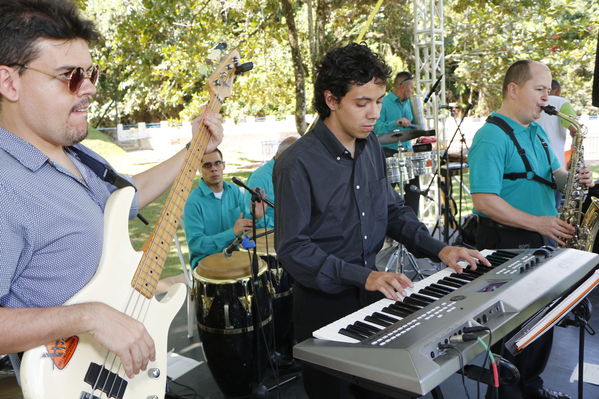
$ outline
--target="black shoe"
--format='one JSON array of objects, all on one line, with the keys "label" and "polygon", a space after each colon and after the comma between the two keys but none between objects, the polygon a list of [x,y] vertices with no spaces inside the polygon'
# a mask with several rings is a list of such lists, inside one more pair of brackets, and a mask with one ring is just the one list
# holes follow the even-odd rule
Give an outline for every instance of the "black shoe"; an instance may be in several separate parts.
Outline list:
[{"label": "black shoe", "polygon": [[530,395],[527,396],[527,398],[534,399],[570,399],[572,398],[568,395],[561,392],[545,388],[540,388],[535,392]]}]

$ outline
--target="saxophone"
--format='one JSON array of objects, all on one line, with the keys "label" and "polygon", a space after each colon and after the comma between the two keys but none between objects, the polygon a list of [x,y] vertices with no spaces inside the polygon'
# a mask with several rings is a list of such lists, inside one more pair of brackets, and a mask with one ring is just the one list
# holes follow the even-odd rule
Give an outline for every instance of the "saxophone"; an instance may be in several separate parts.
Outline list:
[{"label": "saxophone", "polygon": [[599,229],[599,199],[591,196],[591,202],[587,210],[583,215],[582,208],[588,193],[588,187],[578,182],[578,171],[584,167],[584,153],[583,140],[587,133],[586,127],[573,118],[557,111],[553,106],[548,105],[541,108],[549,115],[555,115],[571,123],[576,128],[576,133],[573,138],[572,151],[568,171],[566,184],[563,191],[565,198],[563,204],[559,210],[559,218],[565,221],[574,227],[575,231],[572,238],[563,240],[565,243],[564,247],[577,249],[587,251],[592,251],[596,236]]}]

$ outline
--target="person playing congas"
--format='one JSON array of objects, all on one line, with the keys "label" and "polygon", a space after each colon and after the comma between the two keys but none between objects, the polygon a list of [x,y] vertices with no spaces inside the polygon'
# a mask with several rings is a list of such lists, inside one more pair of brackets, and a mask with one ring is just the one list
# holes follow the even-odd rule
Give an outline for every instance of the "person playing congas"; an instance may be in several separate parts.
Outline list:
[{"label": "person playing congas", "polygon": [[[251,215],[248,205],[244,200],[244,196],[236,186],[223,180],[223,173],[225,165],[221,151],[217,149],[211,153],[203,154],[201,172],[202,177],[198,186],[190,195],[184,209],[184,215],[185,233],[190,253],[190,264],[194,269],[200,260],[208,256],[222,251],[240,235],[252,230],[252,219],[245,217]],[[256,218],[261,219],[264,214],[264,207],[256,205]]]}]

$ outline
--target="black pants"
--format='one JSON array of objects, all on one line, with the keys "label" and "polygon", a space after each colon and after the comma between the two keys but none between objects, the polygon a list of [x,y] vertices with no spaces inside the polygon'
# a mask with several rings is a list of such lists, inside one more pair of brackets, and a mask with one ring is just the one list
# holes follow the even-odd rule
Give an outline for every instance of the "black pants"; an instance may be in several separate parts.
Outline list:
[{"label": "black pants", "polygon": [[[521,328],[519,327],[491,347],[492,351],[501,355],[516,366],[520,373],[520,380],[516,385],[499,387],[499,395],[500,399],[526,399],[535,391],[543,387],[543,381],[540,375],[544,370],[547,364],[552,346],[553,330],[550,330],[526,348],[518,356],[514,356],[504,347],[504,343],[512,337]],[[479,218],[476,241],[476,246],[478,250],[487,249],[532,248],[539,247],[547,243],[546,239],[538,233],[526,230],[506,227],[499,227],[495,225],[488,219]],[[489,388],[486,397],[491,398],[491,392]]]},{"label": "black pants", "polygon": [[[312,337],[312,332],[346,315],[382,298],[382,294],[375,292],[369,292],[352,287],[340,294],[328,294],[315,290],[307,288],[295,282],[294,287],[293,317],[295,334],[299,342]],[[348,399],[352,398],[367,399],[388,399],[388,396],[367,390],[324,372],[306,363],[302,363],[303,382],[306,393],[312,399]]]}]

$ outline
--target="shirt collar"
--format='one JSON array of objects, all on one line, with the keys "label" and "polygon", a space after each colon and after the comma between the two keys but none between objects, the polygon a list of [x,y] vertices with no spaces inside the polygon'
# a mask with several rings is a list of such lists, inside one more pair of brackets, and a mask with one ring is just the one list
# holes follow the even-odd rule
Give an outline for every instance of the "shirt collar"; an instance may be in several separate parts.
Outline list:
[{"label": "shirt collar", "polygon": [[[204,181],[202,177],[199,182],[198,186],[203,196],[208,196],[212,195],[215,198],[214,193],[210,188]],[[223,192],[228,190],[229,188],[228,184],[230,184],[226,182],[223,182]]]},{"label": "shirt collar", "polygon": [[43,166],[47,162],[49,158],[33,145],[7,130],[0,127],[0,147],[24,166],[34,172]]},{"label": "shirt collar", "polygon": [[[341,157],[352,158],[348,151],[340,142],[325,124],[322,120],[319,120],[313,130],[313,134],[318,138],[331,155],[335,158]],[[367,139],[356,139],[356,154],[358,154],[360,149],[365,145]]]},{"label": "shirt collar", "polygon": [[521,133],[527,131],[536,131],[538,127],[538,123],[534,121],[529,124],[529,126],[524,126],[510,118],[497,112],[493,112],[492,115],[500,118],[507,122],[509,126],[513,129],[515,135],[516,134]]},{"label": "shirt collar", "polygon": [[398,96],[394,94],[392,90],[389,90],[388,95],[392,101],[397,102],[401,104],[404,104],[407,100],[408,102],[409,98],[405,98],[404,100],[401,100]]}]

